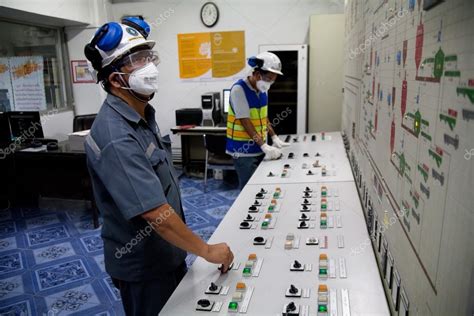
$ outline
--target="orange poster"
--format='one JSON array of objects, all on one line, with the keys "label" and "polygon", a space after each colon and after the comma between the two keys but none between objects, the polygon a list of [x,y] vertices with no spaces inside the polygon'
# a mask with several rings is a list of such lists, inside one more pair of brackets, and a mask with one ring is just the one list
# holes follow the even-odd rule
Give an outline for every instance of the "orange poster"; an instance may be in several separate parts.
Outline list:
[{"label": "orange poster", "polygon": [[182,79],[197,78],[209,72],[210,77],[211,63],[211,54],[210,33],[191,33],[189,34],[178,34],[178,52],[179,56],[180,78]]},{"label": "orange poster", "polygon": [[178,34],[178,48],[180,76],[181,79],[203,79],[222,78],[229,77],[238,73],[244,69],[245,65],[245,40],[244,31],[231,31],[227,32],[222,32]]},{"label": "orange poster", "polygon": [[212,78],[220,78],[229,77],[241,71],[245,66],[245,44],[244,31],[232,31],[228,32],[215,32],[211,33]]}]

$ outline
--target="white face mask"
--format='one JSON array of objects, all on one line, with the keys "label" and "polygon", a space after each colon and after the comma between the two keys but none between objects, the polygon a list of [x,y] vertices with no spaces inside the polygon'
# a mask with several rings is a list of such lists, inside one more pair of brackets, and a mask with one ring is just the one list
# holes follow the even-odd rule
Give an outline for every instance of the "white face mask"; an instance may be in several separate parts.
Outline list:
[{"label": "white face mask", "polygon": [[131,90],[140,94],[145,95],[150,95],[158,91],[158,77],[159,71],[154,63],[149,63],[143,67],[137,69],[130,73],[129,80],[128,82]]},{"label": "white face mask", "polygon": [[258,80],[256,83],[257,89],[261,92],[262,92],[266,93],[270,88],[273,83],[274,82],[269,82],[262,80]]}]

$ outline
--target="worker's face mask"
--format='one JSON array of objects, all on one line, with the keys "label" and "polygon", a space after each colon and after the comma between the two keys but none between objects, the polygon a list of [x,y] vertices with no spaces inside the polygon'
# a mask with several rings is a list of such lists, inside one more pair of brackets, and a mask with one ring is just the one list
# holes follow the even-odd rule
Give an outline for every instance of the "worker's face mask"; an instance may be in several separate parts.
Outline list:
[{"label": "worker's face mask", "polygon": [[271,86],[274,82],[273,77],[269,74],[261,74],[260,72],[260,78],[256,83],[257,88],[260,92],[264,92],[265,93],[269,90]]},{"label": "worker's face mask", "polygon": [[158,88],[158,76],[159,72],[155,64],[150,62],[144,66],[139,68],[128,74],[128,83],[129,87],[121,87],[124,89],[130,89],[139,94],[148,96],[152,94],[157,92]]},{"label": "worker's face mask", "polygon": [[270,88],[273,83],[274,82],[269,82],[262,80],[258,80],[256,83],[257,89],[261,92],[262,92],[266,93]]}]

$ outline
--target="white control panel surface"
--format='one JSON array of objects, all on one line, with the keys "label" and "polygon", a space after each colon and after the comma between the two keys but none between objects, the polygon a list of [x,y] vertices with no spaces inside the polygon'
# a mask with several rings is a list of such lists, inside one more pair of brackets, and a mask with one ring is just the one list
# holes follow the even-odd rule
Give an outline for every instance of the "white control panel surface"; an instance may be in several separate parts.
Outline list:
[{"label": "white control panel surface", "polygon": [[279,136],[283,140],[288,140],[291,146],[282,148],[283,155],[281,159],[262,162],[247,184],[274,184],[295,183],[318,182],[353,181],[350,165],[345,152],[341,135],[337,132],[325,133],[324,139],[319,132],[318,134]]},{"label": "white control panel surface", "polygon": [[[281,315],[286,308],[291,308],[296,315],[390,315],[365,223],[354,182],[329,182],[319,183],[247,185],[243,190],[209,241],[211,243],[227,242],[235,254],[234,269],[222,275],[217,266],[199,258],[195,262],[169,300],[160,315],[225,315],[234,313],[252,315]],[[212,283],[228,290],[218,294],[205,294]],[[245,291],[235,289],[239,282],[245,284]],[[242,228],[241,224],[247,220],[250,225]],[[200,306],[198,302],[207,304]]]}]

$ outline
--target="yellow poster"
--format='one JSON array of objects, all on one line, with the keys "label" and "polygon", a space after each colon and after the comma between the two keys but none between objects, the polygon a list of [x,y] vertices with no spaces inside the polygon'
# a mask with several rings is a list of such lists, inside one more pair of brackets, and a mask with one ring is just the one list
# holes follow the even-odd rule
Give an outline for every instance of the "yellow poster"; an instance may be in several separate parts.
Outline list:
[{"label": "yellow poster", "polygon": [[244,31],[229,31],[227,32],[222,32],[178,34],[178,49],[179,57],[180,79],[187,79],[196,78],[203,79],[222,78],[229,77],[238,73],[245,67],[245,40]]}]

